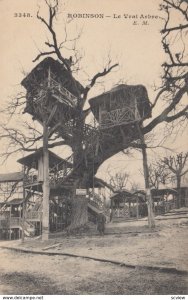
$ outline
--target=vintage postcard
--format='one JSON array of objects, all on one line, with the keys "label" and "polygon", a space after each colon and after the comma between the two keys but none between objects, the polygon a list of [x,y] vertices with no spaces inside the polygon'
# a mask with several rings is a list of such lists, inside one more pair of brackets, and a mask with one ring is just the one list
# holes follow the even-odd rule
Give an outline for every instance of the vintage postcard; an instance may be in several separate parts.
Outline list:
[{"label": "vintage postcard", "polygon": [[2,299],[42,299],[68,295],[134,295],[138,297],[155,295],[170,299],[185,299],[188,292],[187,234],[188,224],[188,144],[187,139],[188,101],[188,0],[182,0],[13,0],[0,0],[1,61],[0,78],[1,103],[0,112],[0,292]]}]

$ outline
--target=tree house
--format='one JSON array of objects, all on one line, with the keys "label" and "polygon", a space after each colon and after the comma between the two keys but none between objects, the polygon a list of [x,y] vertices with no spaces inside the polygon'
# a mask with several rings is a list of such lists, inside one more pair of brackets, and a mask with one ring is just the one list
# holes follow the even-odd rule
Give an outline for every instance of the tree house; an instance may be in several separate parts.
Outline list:
[{"label": "tree house", "polygon": [[[26,171],[25,174],[25,178],[24,187],[28,189],[30,188],[34,191],[42,192],[42,185],[44,177],[44,170],[43,149],[41,148],[39,149],[33,153],[18,160],[18,162],[25,166]],[[73,169],[73,165],[69,160],[65,160],[60,157],[54,153],[48,150],[49,154],[49,170],[50,182],[51,188],[55,187],[55,183],[62,178],[66,177],[68,172]]]},{"label": "tree house", "polygon": [[142,124],[143,120],[151,116],[151,112],[150,103],[148,97],[147,91],[145,87],[141,85],[129,85],[121,84],[111,90],[107,92],[97,96],[89,100],[91,110],[95,118],[99,124],[99,128],[100,136],[99,143],[101,151],[100,152],[102,157],[101,162],[116,154],[129,146],[130,143],[140,138],[138,127]]},{"label": "tree house", "polygon": [[23,197],[23,172],[16,172],[14,173],[0,174],[0,239],[15,239],[21,236],[22,215]]},{"label": "tree house", "polygon": [[[68,175],[73,166],[70,159],[65,160],[60,157],[51,151],[47,150],[49,159],[49,163],[46,167],[44,157],[43,148],[38,149],[38,150],[31,154],[18,160],[18,162],[24,165],[24,185],[25,203],[29,199],[33,198],[34,208],[39,204],[40,204],[40,209],[36,211],[35,208],[31,211],[25,211],[24,214],[26,220],[33,221],[33,218],[37,223],[37,227],[42,234],[44,230],[44,223],[47,222],[48,224],[48,230],[54,228],[59,228],[58,225],[64,226],[64,221],[61,221],[64,219],[63,214],[61,214],[62,208],[61,210],[62,201],[63,187],[57,188],[58,182]],[[45,171],[48,167],[49,181],[49,198],[46,206],[44,195],[45,191],[44,181],[45,183]],[[46,215],[46,209],[48,209],[48,213]]]},{"label": "tree house", "polygon": [[44,120],[48,120],[48,126],[50,127],[55,125],[60,121],[62,125],[69,121],[74,117],[76,108],[78,103],[78,97],[82,92],[83,88],[81,84],[72,77],[71,73],[67,71],[63,65],[58,61],[50,57],[47,57],[41,62],[23,79],[21,83],[23,87],[27,90],[26,97],[26,106],[25,111],[33,116],[33,118],[42,123]]},{"label": "tree house", "polygon": [[147,91],[145,87],[141,85],[129,85],[121,84],[107,92],[97,96],[89,100],[90,105],[93,113],[96,119],[99,123],[100,129],[104,129],[103,130],[120,126],[125,125],[129,126],[136,122],[142,120],[151,116],[151,110],[148,97]]}]

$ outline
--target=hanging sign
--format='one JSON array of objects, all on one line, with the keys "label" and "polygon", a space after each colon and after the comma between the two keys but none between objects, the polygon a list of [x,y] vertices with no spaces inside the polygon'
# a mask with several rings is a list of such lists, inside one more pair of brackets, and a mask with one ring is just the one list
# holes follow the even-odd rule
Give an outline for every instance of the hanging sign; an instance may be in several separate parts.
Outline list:
[{"label": "hanging sign", "polygon": [[76,195],[86,195],[86,189],[76,189]]}]

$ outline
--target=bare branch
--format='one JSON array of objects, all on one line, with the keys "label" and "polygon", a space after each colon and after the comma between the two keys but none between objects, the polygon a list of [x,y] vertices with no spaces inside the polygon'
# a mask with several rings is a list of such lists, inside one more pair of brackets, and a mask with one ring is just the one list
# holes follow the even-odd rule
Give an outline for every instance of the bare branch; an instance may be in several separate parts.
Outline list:
[{"label": "bare branch", "polygon": [[41,52],[40,55],[39,53],[35,59],[33,59],[33,62],[35,62],[41,58],[43,56],[52,55],[50,54],[55,54],[56,53],[55,49],[54,51],[45,52]]},{"label": "bare branch", "polygon": [[[156,127],[160,123],[168,120],[168,115],[172,110],[176,108],[177,105],[181,100],[184,94],[188,92],[188,87],[186,82],[185,85],[180,89],[177,92],[173,99],[172,99],[170,104],[155,118],[146,126],[143,128],[143,132],[144,134],[149,132]],[[180,113],[179,113],[174,116],[174,120],[181,116]],[[183,108],[183,113],[181,114],[184,114],[184,110]]]},{"label": "bare branch", "polygon": [[91,80],[90,84],[85,88],[84,93],[84,99],[86,99],[89,91],[90,91],[90,90],[95,84],[98,78],[102,77],[106,75],[111,72],[111,70],[118,66],[118,63],[117,63],[113,65],[108,67],[109,68],[105,68],[102,72],[99,72],[96,74],[94,76]]},{"label": "bare branch", "polygon": [[186,25],[180,25],[175,27],[167,28],[164,29],[160,32],[163,34],[167,32],[169,32],[177,30],[182,30],[188,28],[188,24],[184,24]]}]

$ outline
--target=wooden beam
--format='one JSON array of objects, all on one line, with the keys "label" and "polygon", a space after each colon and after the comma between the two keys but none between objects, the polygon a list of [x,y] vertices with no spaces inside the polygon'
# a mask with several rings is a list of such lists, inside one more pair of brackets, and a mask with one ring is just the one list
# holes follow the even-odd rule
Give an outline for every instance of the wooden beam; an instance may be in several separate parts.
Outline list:
[{"label": "wooden beam", "polygon": [[23,196],[22,211],[22,243],[24,242],[25,236],[25,219],[26,203],[26,192],[25,187],[26,171],[26,167],[24,164],[23,171]]},{"label": "wooden beam", "polygon": [[46,123],[44,120],[43,127],[43,208],[42,227],[42,240],[48,240],[49,236],[49,197],[50,193],[49,174],[49,161],[48,142],[48,128]]},{"label": "wooden beam", "polygon": [[53,108],[51,112],[49,117],[48,118],[47,123],[46,121],[46,126],[50,126],[49,125],[55,114],[57,110],[58,106],[57,103]]}]

